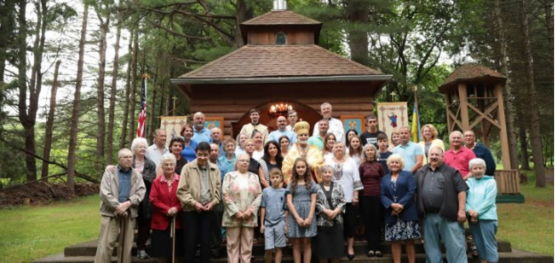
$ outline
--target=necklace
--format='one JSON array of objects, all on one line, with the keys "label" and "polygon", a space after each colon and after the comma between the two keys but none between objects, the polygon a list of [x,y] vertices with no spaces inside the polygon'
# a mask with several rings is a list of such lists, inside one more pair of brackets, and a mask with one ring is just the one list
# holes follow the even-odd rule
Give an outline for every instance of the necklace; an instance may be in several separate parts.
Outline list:
[{"label": "necklace", "polygon": [[307,156],[308,146],[304,147],[302,147],[299,145],[298,144],[298,149],[301,155],[301,158],[306,158]]}]

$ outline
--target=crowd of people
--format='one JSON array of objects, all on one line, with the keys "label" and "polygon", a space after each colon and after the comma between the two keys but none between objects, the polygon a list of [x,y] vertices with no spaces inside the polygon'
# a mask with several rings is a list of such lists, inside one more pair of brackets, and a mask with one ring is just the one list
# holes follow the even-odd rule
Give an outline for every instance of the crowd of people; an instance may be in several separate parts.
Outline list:
[{"label": "crowd of people", "polygon": [[495,170],[495,162],[488,148],[477,142],[473,131],[454,131],[449,136],[449,150],[438,136],[436,128],[430,124],[422,126],[423,141],[416,143],[410,141],[410,127],[401,127],[389,137],[378,129],[377,117],[371,113],[366,119],[366,131],[360,134],[355,130],[345,130],[340,120],[332,118],[332,105],[325,103],[321,105],[322,119],[315,124],[310,137],[310,123],[298,120],[297,112],[293,111],[276,119],[278,130],[272,131],[259,122],[260,110],[252,109],[249,113],[251,122],[243,127],[236,139],[224,138],[221,128],[205,128],[205,115],[199,112],[193,115],[193,124],[183,126],[180,137],[172,138],[167,149],[165,130],[155,130],[153,145],[149,146],[144,138],[136,138],[129,149],[121,149],[118,154],[118,164],[107,166],[101,182],[101,226],[95,262],[110,262],[117,241],[120,247],[118,256],[122,262],[130,262],[134,233],[137,228],[137,258],[155,257],[162,261],[209,262],[212,257],[219,257],[225,243],[228,262],[251,262],[253,244],[264,243],[266,262],[281,262],[284,247],[291,243],[294,262],[311,262],[313,255],[321,262],[339,262],[344,256],[353,261],[355,236],[361,220],[369,257],[383,257],[382,242],[390,242],[393,262],[400,262],[403,243],[409,263],[415,261],[415,241],[423,239],[427,262],[442,262],[442,239],[448,262],[467,262],[466,239],[463,223],[468,222],[473,243],[482,262],[498,262],[496,235],[497,226]]}]

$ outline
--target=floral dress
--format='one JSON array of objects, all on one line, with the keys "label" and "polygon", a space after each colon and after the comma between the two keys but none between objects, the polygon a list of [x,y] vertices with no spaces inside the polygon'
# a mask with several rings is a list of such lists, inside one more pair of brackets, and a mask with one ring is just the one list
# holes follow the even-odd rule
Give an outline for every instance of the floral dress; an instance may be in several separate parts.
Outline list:
[{"label": "floral dress", "polygon": [[[237,227],[241,226],[250,227],[258,227],[257,221],[258,213],[261,200],[262,192],[259,181],[258,176],[248,171],[246,179],[239,171],[232,171],[225,175],[222,188],[223,197],[225,208],[222,225],[225,227]],[[246,219],[238,219],[234,216],[236,212],[248,210],[254,215]]]},{"label": "floral dress", "polygon": [[[315,182],[312,182],[308,190],[305,185],[297,185],[293,195],[290,182],[288,185],[287,190],[287,195],[292,195],[292,202],[298,215],[303,219],[305,219],[309,216],[311,205],[311,196],[317,194],[319,187]],[[295,219],[291,213],[289,213],[288,228],[288,232],[287,234],[289,238],[300,238],[313,237],[317,235],[316,213],[314,211],[311,225],[307,228],[299,227]]]}]

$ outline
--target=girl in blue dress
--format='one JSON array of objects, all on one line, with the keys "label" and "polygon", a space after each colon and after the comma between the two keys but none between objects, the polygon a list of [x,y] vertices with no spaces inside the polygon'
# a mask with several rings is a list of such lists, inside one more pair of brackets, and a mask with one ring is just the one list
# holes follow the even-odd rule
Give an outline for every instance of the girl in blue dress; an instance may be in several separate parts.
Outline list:
[{"label": "girl in blue dress", "polygon": [[307,161],[301,158],[297,158],[294,163],[291,180],[287,188],[287,205],[289,210],[288,231],[288,236],[291,240],[293,247],[293,257],[295,263],[301,263],[301,245],[302,243],[304,253],[303,262],[311,262],[311,238],[317,235],[317,227],[315,214],[316,198],[319,187],[312,179],[309,173],[309,169]]}]

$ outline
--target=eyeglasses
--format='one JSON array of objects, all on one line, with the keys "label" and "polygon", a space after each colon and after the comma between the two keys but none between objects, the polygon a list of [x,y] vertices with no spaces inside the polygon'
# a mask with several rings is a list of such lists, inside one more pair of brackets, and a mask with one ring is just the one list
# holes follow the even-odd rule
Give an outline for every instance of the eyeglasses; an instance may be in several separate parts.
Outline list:
[{"label": "eyeglasses", "polygon": [[236,161],[241,162],[247,162],[247,163],[251,161],[247,159],[241,159]]}]

